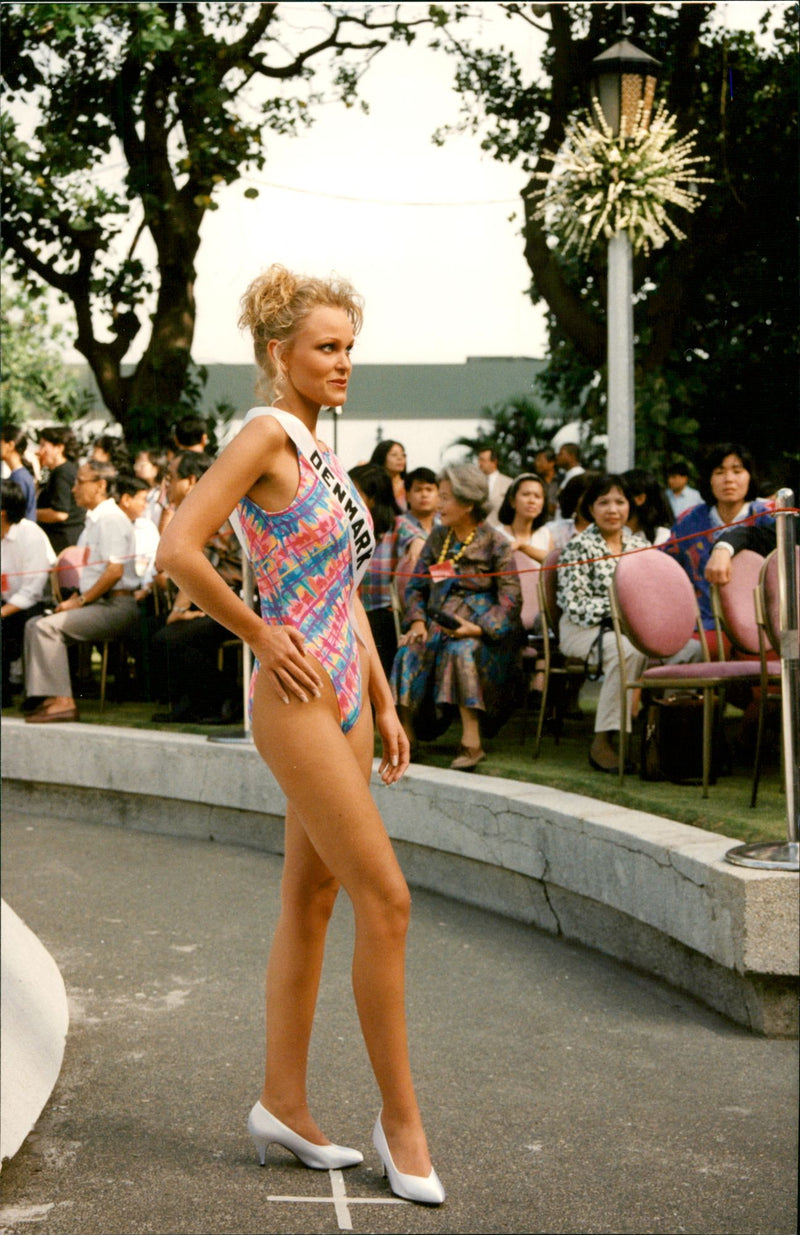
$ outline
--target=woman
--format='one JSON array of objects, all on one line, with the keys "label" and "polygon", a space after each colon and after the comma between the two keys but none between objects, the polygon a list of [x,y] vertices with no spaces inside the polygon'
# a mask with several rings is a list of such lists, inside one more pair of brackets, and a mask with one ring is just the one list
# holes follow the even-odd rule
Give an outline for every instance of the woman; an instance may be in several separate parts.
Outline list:
[{"label": "woman", "polygon": [[[610,618],[609,586],[616,568],[616,559],[624,552],[648,547],[648,542],[642,533],[633,533],[627,525],[631,502],[622,476],[612,474],[595,477],[587,487],[583,500],[584,511],[592,521],[588,527],[571,538],[560,555],[557,586],[558,604],[562,612],[559,629],[559,646],[566,656],[587,659],[597,642],[602,660],[603,677],[596,713],[594,738],[589,751],[589,763],[597,770],[609,773],[618,772],[618,755],[612,741],[619,733],[621,683],[615,634],[603,621]],[[643,659],[627,639],[623,639],[628,677],[636,677],[643,665]]]},{"label": "woman", "polygon": [[2,460],[7,466],[9,470],[8,478],[16,483],[22,491],[25,499],[25,507],[24,518],[36,522],[36,487],[33,475],[25,464],[24,457],[28,443],[26,434],[18,426],[6,421],[0,430],[0,435],[2,450]]},{"label": "woman", "polygon": [[650,544],[660,545],[670,538],[670,527],[673,520],[665,496],[654,475],[643,469],[634,468],[624,473],[623,478],[631,495],[631,504],[628,525],[633,532],[642,532]]},{"label": "woman", "polygon": [[540,477],[530,473],[524,473],[515,479],[504,497],[498,516],[500,530],[511,542],[511,551],[519,551],[537,564],[541,564],[554,547],[553,540],[547,527],[547,511],[545,486]]},{"label": "woman", "polygon": [[83,529],[86,513],[76,502],[73,491],[78,471],[77,461],[80,451],[78,441],[70,429],[62,426],[53,426],[40,430],[38,456],[41,467],[47,470],[47,477],[39,491],[37,502],[37,519],[50,539],[53,549],[57,554],[67,546],[76,544]]},{"label": "woman", "polygon": [[415,719],[429,689],[437,709],[458,707],[462,728],[460,750],[450,767],[459,770],[471,770],[486,757],[481,743],[481,717],[498,711],[514,661],[520,629],[521,593],[518,577],[513,573],[510,544],[505,536],[485,522],[488,506],[488,485],[484,474],[473,464],[445,467],[439,478],[440,526],[432,531],[406,590],[405,632],[392,671],[392,688],[406,732],[413,741]]},{"label": "woman", "polygon": [[407,508],[407,498],[405,484],[405,477],[407,461],[406,453],[401,443],[390,440],[385,440],[378,443],[373,452],[369,462],[384,467],[391,478],[395,500],[400,510],[404,512]]},{"label": "woman", "polygon": [[[190,594],[181,587],[176,594],[165,623],[152,640],[153,676],[160,701],[169,703],[169,711],[154,713],[151,719],[154,723],[224,723],[235,718],[240,700],[240,692],[230,686],[218,666],[219,647],[231,636],[228,629],[194,603]],[[168,473],[169,502],[177,510],[212,464],[209,456],[192,451],[179,453],[171,462]],[[242,570],[221,569],[219,550],[221,539],[218,531],[205,544],[204,553],[228,587],[240,586]],[[237,544],[229,527],[227,540]]]},{"label": "woman", "polygon": [[[441,1204],[445,1194],[431,1164],[410,1071],[404,1008],[405,943],[410,907],[408,888],[368,787],[373,757],[372,704],[383,747],[380,776],[390,786],[408,769],[408,748],[356,589],[373,547],[368,514],[337,458],[315,437],[320,407],[344,405],[352,364],[350,354],[362,315],[359,299],[347,283],[302,277],[274,265],[247,289],[240,323],[253,334],[256,360],[275,405],[253,410],[237,435],[178,510],[162,540],[159,563],[201,607],[251,646],[258,665],[252,685],[252,739],[287,796],[285,855],[280,915],[267,970],[267,1054],[264,1090],[250,1113],[249,1128],[263,1163],[268,1143],[283,1144],[310,1168],[336,1169],[362,1161],[359,1151],[330,1144],[310,1113],[306,1090],[307,1059],[327,927],[340,885],[353,903],[355,922],[353,984],[362,1030],[384,1104],[372,1135],[395,1194],[428,1204]],[[259,590],[262,613],[259,617],[222,583],[202,552],[206,541],[235,510]]]},{"label": "woman", "polygon": [[396,504],[390,479],[385,469],[379,465],[367,463],[352,468],[349,474],[371,515],[376,546],[371,562],[364,575],[359,594],[365,610],[384,672],[388,678],[397,648],[397,632],[393,583],[393,578],[397,563],[397,539],[395,526],[400,512]]},{"label": "woman", "polygon": [[152,521],[158,529],[161,516],[167,504],[165,461],[158,451],[151,449],[142,449],[137,454],[134,461],[133,470],[135,476],[146,483],[148,487],[145,516]]},{"label": "woman", "polygon": [[743,445],[724,443],[709,451],[699,483],[703,501],[680,516],[672,528],[671,539],[665,550],[677,558],[693,583],[710,652],[713,658],[716,651],[716,633],[710,594],[710,585],[705,576],[705,568],[714,545],[725,527],[755,515],[748,526],[773,526],[768,504],[761,500],[754,500],[757,490],[752,458]]}]

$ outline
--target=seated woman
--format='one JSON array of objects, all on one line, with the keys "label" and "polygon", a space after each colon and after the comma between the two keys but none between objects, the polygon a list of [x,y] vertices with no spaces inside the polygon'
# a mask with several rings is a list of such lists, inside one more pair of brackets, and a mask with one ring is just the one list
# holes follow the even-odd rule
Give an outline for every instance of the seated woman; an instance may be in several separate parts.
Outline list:
[{"label": "seated woman", "polygon": [[635,468],[624,473],[623,477],[631,497],[631,506],[628,526],[634,532],[642,532],[651,545],[660,545],[669,539],[673,517],[663,492],[654,475],[647,470]]},{"label": "seated woman", "polygon": [[547,526],[546,493],[544,483],[540,477],[531,473],[524,473],[514,479],[501,504],[498,514],[499,531],[511,541],[511,550],[521,552],[537,565],[541,564],[554,547],[553,539]]},{"label": "seated woman", "polygon": [[[155,713],[151,718],[154,723],[225,723],[238,717],[242,708],[241,692],[236,683],[229,684],[216,665],[220,645],[231,638],[230,632],[195,605],[183,590],[178,590],[165,624],[154,637],[151,647],[153,680],[161,702],[169,702],[169,711]],[[212,462],[207,455],[187,450],[174,457],[169,466],[169,502],[177,509]],[[236,564],[238,546],[232,533],[227,535],[217,534],[206,544],[205,555],[232,588],[241,584],[241,569]]]},{"label": "seated woman", "polygon": [[[610,474],[595,477],[586,491],[583,504],[585,512],[593,521],[584,531],[575,534],[566,545],[559,559],[557,598],[562,614],[559,631],[560,650],[566,655],[586,659],[599,638],[603,677],[596,714],[594,739],[589,752],[590,766],[604,772],[618,772],[618,756],[611,737],[619,732],[621,685],[616,640],[612,629],[601,624],[610,618],[609,584],[616,568],[616,559],[622,552],[649,547],[643,533],[633,533],[627,525],[630,511],[629,496],[622,476]],[[628,677],[635,677],[643,666],[643,659],[628,641],[624,640]]]},{"label": "seated woman", "polygon": [[376,548],[371,561],[365,572],[359,592],[382,665],[388,679],[397,647],[397,639],[392,586],[397,554],[395,524],[400,513],[394,497],[392,482],[385,468],[377,464],[366,463],[350,469],[349,475],[362,497],[372,517]]},{"label": "seated woman", "polygon": [[703,502],[691,508],[678,518],[672,529],[672,540],[664,546],[666,552],[677,558],[694,585],[702,622],[712,658],[717,650],[709,583],[705,575],[705,568],[715,543],[728,525],[748,519],[750,526],[772,526],[773,522],[768,503],[762,500],[753,500],[757,491],[752,458],[743,445],[724,443],[709,451],[699,481]]},{"label": "seated woman", "polygon": [[431,532],[406,591],[405,633],[394,662],[391,684],[401,721],[413,742],[415,719],[430,687],[436,710],[458,708],[463,732],[459,754],[450,766],[464,771],[473,768],[486,757],[481,744],[481,718],[497,715],[502,698],[507,698],[506,681],[514,666],[520,630],[521,593],[518,577],[512,571],[509,540],[485,522],[488,505],[488,485],[484,474],[473,464],[445,467],[439,478],[440,525]]}]

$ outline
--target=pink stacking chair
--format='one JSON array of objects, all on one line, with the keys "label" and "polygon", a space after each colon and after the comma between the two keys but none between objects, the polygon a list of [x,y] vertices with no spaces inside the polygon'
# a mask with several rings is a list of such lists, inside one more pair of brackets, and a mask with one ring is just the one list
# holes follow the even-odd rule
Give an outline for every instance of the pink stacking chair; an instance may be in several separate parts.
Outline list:
[{"label": "pink stacking chair", "polygon": [[84,546],[73,545],[65,547],[59,554],[51,573],[51,583],[54,596],[57,602],[61,602],[64,590],[71,591],[79,589],[82,569],[88,559],[89,549]]},{"label": "pink stacking chair", "polygon": [[759,582],[766,560],[760,555],[746,549],[732,557],[730,582],[722,586],[712,585],[711,594],[712,604],[718,636],[718,647],[722,656],[723,633],[727,636],[735,658],[746,658],[752,661],[759,660],[759,708],[750,807],[756,806],[770,685],[780,677],[780,664],[777,658],[768,654],[762,626],[758,619],[759,604],[758,600]]},{"label": "pink stacking chair", "polygon": [[[762,562],[755,594],[756,617],[759,635],[759,657],[761,672],[761,705],[759,709],[759,726],[757,740],[757,755],[750,806],[756,806],[760,767],[759,763],[766,709],[770,687],[774,688],[775,675],[780,672],[780,659],[781,633],[778,586],[778,560],[776,552],[772,552]],[[800,588],[800,546],[796,550],[797,560],[796,577]],[[800,611],[800,594],[796,604]]]},{"label": "pink stacking chair", "polygon": [[[711,768],[712,734],[715,702],[725,687],[734,681],[760,682],[761,666],[753,661],[711,662],[697,607],[694,589],[686,573],[674,559],[658,550],[620,556],[611,586],[612,617],[618,641],[621,679],[619,774],[620,782],[624,779],[627,738],[626,723],[628,690],[640,689],[643,695],[656,690],[700,690],[703,695],[703,767],[702,796],[708,797]],[[647,668],[633,681],[627,679],[621,641],[624,634],[649,661],[663,662]],[[673,665],[662,663],[678,652],[695,633],[699,636],[704,658],[698,663]]]}]

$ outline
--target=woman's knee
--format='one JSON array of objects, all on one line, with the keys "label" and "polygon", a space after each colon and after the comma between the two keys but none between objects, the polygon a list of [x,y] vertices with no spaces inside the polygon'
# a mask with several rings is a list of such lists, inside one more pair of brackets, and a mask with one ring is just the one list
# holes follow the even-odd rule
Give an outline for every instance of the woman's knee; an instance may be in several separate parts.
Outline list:
[{"label": "woman's knee", "polygon": [[366,894],[353,903],[356,920],[366,924],[371,933],[378,935],[388,942],[394,940],[401,942],[405,940],[410,920],[411,906],[411,898],[407,883],[398,869],[398,877],[386,880],[380,885],[367,889]]},{"label": "woman's knee", "polygon": [[311,930],[326,926],[332,915],[340,886],[339,881],[331,876],[321,880],[300,882],[286,876],[282,884],[281,895],[282,908],[303,923],[307,924]]}]

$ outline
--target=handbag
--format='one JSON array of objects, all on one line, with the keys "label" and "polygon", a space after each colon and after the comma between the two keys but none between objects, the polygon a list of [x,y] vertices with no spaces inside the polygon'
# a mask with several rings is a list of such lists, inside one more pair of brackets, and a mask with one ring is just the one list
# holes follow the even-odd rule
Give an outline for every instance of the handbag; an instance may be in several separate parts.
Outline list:
[{"label": "handbag", "polygon": [[[664,697],[652,697],[648,704],[641,732],[640,765],[640,779],[648,781],[668,780],[674,783],[701,784],[703,777],[702,760],[703,738],[703,694],[692,692],[684,692]],[[710,783],[715,783],[724,759],[721,735],[716,730],[712,735],[712,748]]]},{"label": "handbag", "polygon": [[610,615],[601,618],[597,634],[588,652],[585,663],[586,679],[591,682],[599,680],[603,673],[603,635],[613,630],[613,623]]}]

